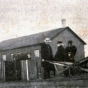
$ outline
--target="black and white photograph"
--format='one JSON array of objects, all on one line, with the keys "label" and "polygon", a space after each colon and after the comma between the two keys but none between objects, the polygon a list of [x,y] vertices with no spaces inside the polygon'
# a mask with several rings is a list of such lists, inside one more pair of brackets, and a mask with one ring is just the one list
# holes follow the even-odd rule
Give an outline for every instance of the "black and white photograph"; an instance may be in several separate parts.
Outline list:
[{"label": "black and white photograph", "polygon": [[86,0],[0,0],[0,88],[88,88],[88,36],[88,1]]}]

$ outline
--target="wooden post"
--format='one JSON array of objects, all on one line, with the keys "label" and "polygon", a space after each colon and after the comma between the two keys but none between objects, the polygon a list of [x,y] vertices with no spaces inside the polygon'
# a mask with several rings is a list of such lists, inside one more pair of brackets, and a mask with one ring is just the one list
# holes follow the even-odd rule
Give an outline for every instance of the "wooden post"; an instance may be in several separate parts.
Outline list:
[{"label": "wooden post", "polygon": [[28,60],[26,60],[26,64],[27,74],[27,81],[29,81],[29,71],[28,64]]}]

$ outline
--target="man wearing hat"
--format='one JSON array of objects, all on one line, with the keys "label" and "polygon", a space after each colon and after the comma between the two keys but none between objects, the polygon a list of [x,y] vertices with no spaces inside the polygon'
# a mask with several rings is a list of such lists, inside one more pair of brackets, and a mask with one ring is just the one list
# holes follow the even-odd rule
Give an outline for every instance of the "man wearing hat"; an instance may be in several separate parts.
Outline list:
[{"label": "man wearing hat", "polygon": [[[75,63],[74,57],[76,53],[77,49],[72,43],[72,40],[70,40],[69,42],[68,40],[68,45],[65,50],[66,50],[66,57],[67,61],[74,63]],[[69,70],[66,70],[64,73],[65,76],[69,76]],[[74,75],[73,69],[72,71],[71,69],[71,73]]]},{"label": "man wearing hat", "polygon": [[[51,47],[49,44],[51,42],[50,38],[46,38],[44,41],[44,42],[41,46],[41,55],[42,59],[47,60],[48,60],[52,61],[53,59],[53,55]],[[44,69],[44,79],[50,78],[50,74],[51,66],[53,70],[55,70],[54,68],[54,65],[52,66],[53,65],[48,62],[44,61],[43,63],[42,61],[42,65]],[[54,73],[55,75],[55,71],[54,71]]]},{"label": "man wearing hat", "polygon": [[54,58],[56,58],[53,60],[58,61],[64,61],[65,59],[65,50],[63,46],[62,41],[58,41],[57,43],[58,49],[56,53]]},{"label": "man wearing hat", "polygon": [[68,61],[73,62],[75,62],[74,57],[76,53],[77,49],[72,43],[72,40],[68,41],[68,46],[66,48],[66,52],[68,57]]}]

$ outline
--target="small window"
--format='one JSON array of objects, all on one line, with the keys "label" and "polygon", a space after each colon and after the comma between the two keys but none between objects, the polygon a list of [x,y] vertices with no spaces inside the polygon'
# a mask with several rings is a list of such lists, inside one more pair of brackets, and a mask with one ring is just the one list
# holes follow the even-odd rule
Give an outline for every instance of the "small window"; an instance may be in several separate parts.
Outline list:
[{"label": "small window", "polygon": [[34,50],[34,54],[36,58],[37,56],[39,59],[39,50]]},{"label": "small window", "polygon": [[6,61],[6,55],[2,55],[2,60],[5,61]]}]

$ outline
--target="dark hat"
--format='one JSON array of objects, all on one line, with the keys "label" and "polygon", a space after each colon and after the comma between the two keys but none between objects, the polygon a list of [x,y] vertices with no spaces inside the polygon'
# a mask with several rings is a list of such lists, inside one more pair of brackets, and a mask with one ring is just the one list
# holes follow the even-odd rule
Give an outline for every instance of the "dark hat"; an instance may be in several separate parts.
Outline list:
[{"label": "dark hat", "polygon": [[62,41],[57,41],[57,44],[62,43]]},{"label": "dark hat", "polygon": [[69,40],[68,43],[72,43],[72,40]]}]

